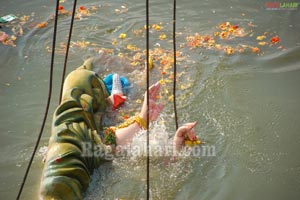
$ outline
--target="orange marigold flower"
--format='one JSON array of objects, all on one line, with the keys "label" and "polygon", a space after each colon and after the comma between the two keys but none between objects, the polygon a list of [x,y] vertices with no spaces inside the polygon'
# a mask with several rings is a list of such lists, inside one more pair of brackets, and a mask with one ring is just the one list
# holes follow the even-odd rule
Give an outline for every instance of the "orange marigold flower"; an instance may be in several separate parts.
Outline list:
[{"label": "orange marigold flower", "polygon": [[1,31],[0,32],[0,42],[5,42],[3,41],[7,40],[8,36],[5,32]]},{"label": "orange marigold flower", "polygon": [[257,47],[251,47],[252,52],[255,53],[259,53],[260,51],[261,50]]},{"label": "orange marigold flower", "polygon": [[43,22],[38,24],[37,23],[37,28],[42,28],[47,26],[49,24],[47,22]]},{"label": "orange marigold flower", "polygon": [[229,27],[227,26],[230,26],[230,22],[225,22],[221,24],[218,26],[221,30],[225,30]]},{"label": "orange marigold flower", "polygon": [[125,120],[129,119],[131,117],[127,115],[124,115],[123,118]]},{"label": "orange marigold flower", "polygon": [[228,32],[223,31],[222,33],[221,31],[220,37],[223,39],[227,38],[228,34]]},{"label": "orange marigold flower", "polygon": [[277,36],[271,38],[271,43],[275,44],[276,43],[280,42],[280,38]]},{"label": "orange marigold flower", "polygon": [[160,64],[164,65],[168,63],[169,62],[165,59],[164,59],[160,61]]},{"label": "orange marigold flower", "polygon": [[83,6],[81,6],[80,5],[79,10],[85,10],[87,9]]},{"label": "orange marigold flower", "polygon": [[226,54],[229,55],[235,54],[234,53],[234,49],[231,47],[227,47],[224,49]]},{"label": "orange marigold flower", "polygon": [[206,43],[208,40],[210,40],[210,37],[208,36],[204,36],[203,39]]},{"label": "orange marigold flower", "polygon": [[233,25],[232,28],[235,29],[239,28],[239,26],[237,25]]},{"label": "orange marigold flower", "polygon": [[220,34],[220,32],[214,32],[214,36],[219,36]]}]

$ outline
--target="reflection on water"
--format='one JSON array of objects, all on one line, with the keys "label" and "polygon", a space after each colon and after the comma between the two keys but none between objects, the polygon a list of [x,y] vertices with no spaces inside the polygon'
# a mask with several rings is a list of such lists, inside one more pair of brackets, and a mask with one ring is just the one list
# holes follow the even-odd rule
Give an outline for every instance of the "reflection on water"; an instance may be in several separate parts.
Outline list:
[{"label": "reflection on water", "polygon": [[[264,46],[258,56],[250,51],[229,56],[222,51],[216,51],[205,48],[178,48],[183,58],[178,64],[180,75],[178,85],[178,104],[180,124],[189,121],[198,121],[197,129],[199,137],[216,147],[216,157],[196,159],[186,158],[173,163],[166,164],[165,160],[155,159],[151,164],[151,196],[155,199],[298,199],[300,195],[300,163],[298,157],[300,137],[299,112],[300,58],[299,11],[266,11],[263,2],[225,0],[227,1],[194,1],[178,2],[177,18],[178,46],[186,43],[185,36],[198,34],[213,34],[218,24],[228,21],[242,26],[253,22],[253,34],[236,40],[228,41],[236,45],[240,44],[257,45],[256,37],[265,32],[280,36],[281,44],[286,50]],[[13,48],[1,45],[0,89],[1,127],[0,157],[1,197],[6,200],[15,198],[39,129],[46,101],[50,56],[47,46],[51,46],[53,22],[50,21],[47,27],[39,30],[25,29],[25,34],[17,40],[17,47]],[[96,66],[101,76],[114,71],[126,75],[134,84],[124,109],[120,111],[120,115],[138,111],[140,105],[139,100],[145,89],[143,67],[143,62],[132,66],[129,60],[119,58],[122,54],[126,57],[133,57],[132,44],[143,50],[145,47],[145,34],[141,31],[145,23],[145,4],[139,1],[121,2],[117,0],[108,2],[98,1],[80,2],[84,7],[96,6],[100,9],[89,17],[75,21],[73,41],[68,62],[68,72],[80,65],[84,59],[94,55],[101,55]],[[145,159],[119,159],[101,166],[95,173],[86,199],[117,198],[145,198]],[[156,1],[151,3],[151,24],[160,24],[164,27],[161,32],[151,31],[151,49],[157,48],[171,51],[172,1]],[[47,20],[53,11],[52,2],[27,1],[14,0],[4,3],[0,9],[1,13],[13,13],[21,15],[30,15],[34,12],[32,24]],[[55,80],[51,110],[40,146],[46,146],[50,134],[51,116],[58,102],[60,75],[62,71],[63,49],[70,17],[60,17],[58,39],[58,54],[55,60]],[[172,104],[168,99],[171,93],[169,87],[164,87],[162,99],[167,104],[162,117],[163,124],[154,125],[155,133],[167,134],[170,138],[174,132]],[[24,199],[36,198],[42,169],[42,156],[37,154],[23,194]],[[151,75],[152,83],[162,78],[160,61],[156,60],[156,67]],[[71,10],[72,2],[66,1],[63,5]],[[123,40],[118,38],[121,33],[127,33],[127,38]],[[167,39],[163,40],[158,39],[162,32],[166,34]],[[87,41],[94,45],[83,47],[74,44],[85,45]],[[128,8],[127,12],[120,12],[124,8]],[[166,50],[162,55],[169,55]],[[9,31],[3,26],[2,30]]]}]

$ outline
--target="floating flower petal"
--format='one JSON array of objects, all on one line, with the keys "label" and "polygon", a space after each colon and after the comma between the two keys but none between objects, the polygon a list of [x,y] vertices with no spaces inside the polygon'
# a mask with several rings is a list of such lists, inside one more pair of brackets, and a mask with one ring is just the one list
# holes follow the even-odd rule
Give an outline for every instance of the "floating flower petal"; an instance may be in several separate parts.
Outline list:
[{"label": "floating flower petal", "polygon": [[266,36],[264,35],[260,35],[262,36],[257,36],[256,40],[259,40],[260,41],[266,38]]},{"label": "floating flower petal", "polygon": [[36,25],[38,26],[35,27],[39,28],[42,28],[47,26],[49,24],[47,22],[43,22]]},{"label": "floating flower petal", "polygon": [[257,47],[251,47],[251,51],[254,53],[259,53],[260,51],[261,50]]},{"label": "floating flower petal", "polygon": [[271,43],[275,44],[279,42],[280,42],[280,38],[277,36],[271,38]]},{"label": "floating flower petal", "polygon": [[124,39],[128,36],[124,33],[121,33],[119,36],[120,39]]},{"label": "floating flower petal", "polygon": [[159,38],[161,40],[162,40],[166,39],[167,35],[166,37],[166,33],[165,35],[164,33],[160,35]]},{"label": "floating flower petal", "polygon": [[264,41],[257,43],[262,46],[264,46],[268,44],[267,42]]}]

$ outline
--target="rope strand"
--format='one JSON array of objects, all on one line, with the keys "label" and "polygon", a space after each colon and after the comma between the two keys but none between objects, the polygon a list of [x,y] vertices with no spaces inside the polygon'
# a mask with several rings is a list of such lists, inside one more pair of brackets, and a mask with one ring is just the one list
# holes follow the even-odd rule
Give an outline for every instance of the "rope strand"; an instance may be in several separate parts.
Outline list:
[{"label": "rope strand", "polygon": [[67,47],[66,48],[66,52],[64,60],[64,66],[62,75],[61,80],[61,87],[60,91],[59,104],[61,103],[63,90],[63,85],[65,77],[67,65],[68,57],[69,53],[69,49],[71,41],[72,31],[73,29],[74,19],[76,11],[77,0],[74,0],[73,7],[72,15],[71,20],[69,32],[68,39]]},{"label": "rope strand", "polygon": [[147,65],[146,70],[147,70],[146,74],[147,90],[147,128],[147,178],[146,176],[147,184],[147,200],[151,199],[150,198],[150,166],[149,147],[149,118],[150,120],[149,113],[149,68],[150,70],[149,65],[149,0],[146,0],[146,61]]},{"label": "rope strand", "polygon": [[39,145],[40,140],[44,129],[47,118],[48,113],[50,105],[52,93],[53,72],[54,64],[55,48],[56,40],[57,26],[58,16],[58,12],[59,0],[57,0],[56,3],[55,18],[53,36],[52,48],[51,63],[49,75],[49,78],[48,95],[46,107],[43,120],[38,137],[32,153],[22,182],[16,199],[19,200],[21,195],[27,178],[36,152]]},{"label": "rope strand", "polygon": [[174,64],[173,73],[174,77],[173,82],[173,103],[174,109],[175,121],[176,131],[178,128],[178,118],[177,114],[176,99],[176,80],[177,74],[176,57],[176,0],[174,0],[173,3],[173,52]]}]

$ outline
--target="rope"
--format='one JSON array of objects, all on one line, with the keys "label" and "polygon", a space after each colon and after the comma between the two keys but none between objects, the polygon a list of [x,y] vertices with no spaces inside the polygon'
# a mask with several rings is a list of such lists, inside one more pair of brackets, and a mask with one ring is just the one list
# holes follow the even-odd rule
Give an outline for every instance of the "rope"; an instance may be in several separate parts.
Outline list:
[{"label": "rope", "polygon": [[65,77],[67,65],[68,57],[69,53],[69,49],[71,41],[72,31],[73,29],[74,19],[76,11],[77,0],[74,0],[73,7],[72,15],[71,20],[69,32],[68,39],[67,47],[66,48],[66,52],[64,60],[64,65],[61,81],[61,87],[60,91],[59,104],[61,103],[63,90],[63,85]]},{"label": "rope", "polygon": [[32,153],[22,182],[20,188],[18,192],[17,200],[19,200],[24,187],[24,185],[28,176],[35,154],[39,145],[40,140],[44,129],[48,113],[50,105],[52,93],[53,72],[54,64],[55,48],[56,38],[57,26],[58,16],[58,12],[59,0],[57,0],[56,3],[55,19],[54,26],[53,37],[52,48],[51,63],[49,75],[49,79],[48,96],[46,107],[43,120],[38,137],[34,147],[34,149]]},{"label": "rope", "polygon": [[173,0],[173,52],[174,64],[173,73],[174,77],[173,82],[173,103],[174,109],[175,121],[176,131],[178,128],[178,120],[176,104],[176,80],[177,74],[176,57],[176,0]]},{"label": "rope", "polygon": [[[147,92],[147,180],[147,200],[149,200],[150,196],[150,167],[149,146],[149,68],[149,17],[149,0],[146,0],[146,49],[147,68],[146,66],[147,73],[146,71]],[[174,76],[173,83],[173,102],[175,119],[176,131],[178,128],[178,120],[176,102],[176,79],[177,75],[176,56],[176,0],[173,0],[173,51],[174,65],[173,72]]]},{"label": "rope", "polygon": [[147,93],[146,92],[147,96],[147,178],[146,176],[147,184],[147,196],[146,194],[147,200],[149,200],[150,196],[150,166],[149,147],[149,118],[150,120],[149,113],[149,69],[150,71],[149,62],[149,0],[146,0],[146,50],[146,60],[147,64],[146,71]]},{"label": "rope", "polygon": [[[61,79],[60,95],[59,100],[59,104],[61,103],[63,90],[64,81],[67,67],[67,63],[68,59],[69,51],[71,40],[73,28],[75,15],[76,11],[77,0],[74,0],[72,14],[71,19],[69,32],[68,36],[68,40],[66,50],[66,54],[65,54],[63,71]],[[94,148],[94,135],[92,131],[91,135],[92,147],[93,152],[92,153],[92,161],[91,165],[92,167],[92,171],[94,168],[94,153],[95,155]],[[93,123],[89,121],[90,126],[93,132],[95,129],[98,133],[97,127],[94,127]],[[86,116],[85,110],[84,113]],[[84,111],[84,108],[83,109]],[[88,117],[87,118],[88,120]]]}]

